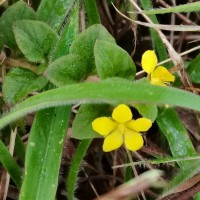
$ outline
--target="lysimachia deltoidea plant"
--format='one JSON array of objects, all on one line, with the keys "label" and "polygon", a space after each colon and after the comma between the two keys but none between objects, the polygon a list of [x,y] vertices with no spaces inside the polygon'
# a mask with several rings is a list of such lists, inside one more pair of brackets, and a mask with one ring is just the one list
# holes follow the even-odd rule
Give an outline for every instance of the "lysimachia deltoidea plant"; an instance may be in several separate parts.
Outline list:
[{"label": "lysimachia deltoidea plant", "polygon": [[[161,149],[174,157],[166,160],[176,162],[180,171],[177,176],[169,185],[163,195],[166,195],[200,171],[200,161],[177,160],[184,156],[198,156],[186,129],[173,106],[179,106],[200,111],[200,98],[195,94],[175,88],[181,84],[177,73],[171,73],[171,65],[159,66],[157,55],[167,60],[166,48],[153,31],[152,34],[154,49],[148,49],[141,54],[136,66],[135,61],[125,50],[118,45],[115,39],[101,23],[96,4],[94,0],[84,0],[84,7],[82,1],[70,0],[50,0],[32,1],[32,7],[21,0],[13,4],[9,1],[4,3],[0,19],[0,55],[2,85],[1,106],[2,117],[0,119],[0,161],[5,169],[9,174],[19,193],[19,200],[54,200],[59,186],[59,171],[64,146],[70,152],[67,145],[71,138],[79,139],[76,151],[71,156],[69,172],[65,181],[68,199],[73,200],[81,163],[93,139],[97,137],[97,145],[99,160],[103,160],[102,155],[115,155],[119,152],[125,152],[124,161],[128,157],[135,173],[131,155],[138,155],[136,151],[143,150],[151,145],[150,140],[151,132],[157,132],[159,142],[157,149]],[[192,83],[200,83],[200,72],[199,67],[200,57],[199,55],[190,62],[187,68],[188,75]],[[80,19],[80,8],[85,9],[87,16],[86,27],[82,26]],[[135,178],[127,167],[121,181]],[[144,9],[149,9],[150,1],[140,1]],[[160,176],[160,172],[148,175],[148,180]],[[28,144],[22,140],[24,135],[28,136]],[[162,163],[164,159],[160,159],[153,155],[158,163]],[[10,153],[5,146],[10,144]],[[142,72],[143,77],[138,76]],[[129,179],[125,175],[129,173]],[[189,86],[190,90],[195,88]],[[111,175],[116,175],[116,171]],[[138,158],[142,158],[139,154]]]}]

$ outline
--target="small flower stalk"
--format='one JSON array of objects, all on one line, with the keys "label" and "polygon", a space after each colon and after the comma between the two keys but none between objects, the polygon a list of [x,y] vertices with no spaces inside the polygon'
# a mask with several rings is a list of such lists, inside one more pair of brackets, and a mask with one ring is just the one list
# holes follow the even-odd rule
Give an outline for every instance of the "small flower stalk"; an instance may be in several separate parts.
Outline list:
[{"label": "small flower stalk", "polygon": [[154,51],[152,50],[146,50],[142,56],[142,60],[141,62],[143,70],[149,75],[149,79],[150,83],[156,85],[165,86],[169,84],[170,82],[174,82],[175,80],[175,76],[170,73],[165,67],[161,66],[155,66],[158,64],[158,60],[156,55]]},{"label": "small flower stalk", "polygon": [[101,117],[97,118],[92,122],[92,126],[95,131],[101,135],[105,137],[103,145],[103,151],[108,152],[109,152],[118,148],[124,143],[127,149],[131,150],[132,151],[136,151],[143,147],[144,141],[142,136],[140,132],[146,131],[152,126],[152,122],[149,119],[145,118],[140,118],[136,120],[131,119],[133,118],[132,113],[130,109],[127,105],[123,104],[119,104],[113,111],[112,114],[112,118],[106,117]]}]

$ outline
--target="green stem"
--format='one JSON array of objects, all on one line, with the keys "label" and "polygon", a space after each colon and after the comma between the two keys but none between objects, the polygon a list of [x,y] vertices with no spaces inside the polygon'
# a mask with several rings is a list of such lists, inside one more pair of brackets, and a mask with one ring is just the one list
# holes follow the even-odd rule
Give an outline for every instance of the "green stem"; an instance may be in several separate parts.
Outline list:
[{"label": "green stem", "polygon": [[96,0],[84,0],[84,3],[85,9],[87,13],[89,23],[89,27],[90,26],[94,24],[100,24],[101,22],[98,11],[96,3]]}]

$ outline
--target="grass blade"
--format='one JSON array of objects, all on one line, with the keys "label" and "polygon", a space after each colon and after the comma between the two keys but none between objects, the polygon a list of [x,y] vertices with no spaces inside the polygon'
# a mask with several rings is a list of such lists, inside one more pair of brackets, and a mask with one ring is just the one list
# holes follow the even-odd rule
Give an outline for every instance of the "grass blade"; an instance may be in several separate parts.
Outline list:
[{"label": "grass blade", "polygon": [[95,83],[81,83],[67,86],[47,91],[29,98],[15,107],[8,113],[0,119],[0,128],[2,128],[13,121],[29,113],[42,109],[50,107],[65,105],[73,103],[107,103],[111,104],[124,102],[128,104],[137,103],[147,103],[160,104],[158,105],[166,104],[188,108],[200,111],[200,97],[196,95],[182,90],[169,87],[164,87],[156,86],[141,82],[130,82],[123,80],[108,81]]},{"label": "grass blade", "polygon": [[12,179],[15,183],[18,188],[20,188],[22,181],[22,173],[21,169],[17,164],[13,158],[10,154],[8,150],[5,146],[1,140],[0,141],[0,150],[1,154],[0,157],[0,161],[11,177]]},{"label": "grass blade", "polygon": [[38,112],[34,121],[31,131],[29,141],[27,148],[26,156],[25,169],[25,176],[21,190],[20,195],[20,200],[54,200],[57,187],[59,170],[62,152],[64,139],[65,139],[66,131],[71,110],[71,107],[59,107],[57,108],[46,109],[44,113],[44,111]]},{"label": "grass blade", "polygon": [[200,11],[200,3],[198,2],[191,2],[193,3],[182,4],[184,5],[175,6],[167,8],[157,9],[149,10],[145,11],[147,10],[142,11],[142,13],[149,14],[159,14],[172,13],[187,12],[191,12]]},{"label": "grass blade", "polygon": [[77,178],[78,174],[81,164],[81,163],[90,144],[92,140],[90,139],[86,140],[83,140],[80,142],[78,147],[73,157],[72,163],[70,169],[67,180],[67,184],[68,198],[69,200],[73,200],[74,198],[74,193],[76,185]]},{"label": "grass blade", "polygon": [[89,25],[98,24],[100,24],[101,23],[97,7],[96,2],[95,0],[84,0],[84,3],[85,9],[87,13],[88,17]]},{"label": "grass blade", "polygon": [[[166,108],[168,109],[163,109],[156,119],[156,121],[161,131],[165,136],[166,137],[169,144],[172,155],[176,157],[179,156],[191,156],[196,154],[196,152],[190,139],[186,130],[177,115],[175,110],[172,108]],[[183,169],[188,166],[190,162],[190,165],[192,161],[182,161],[178,163],[182,170]]]}]

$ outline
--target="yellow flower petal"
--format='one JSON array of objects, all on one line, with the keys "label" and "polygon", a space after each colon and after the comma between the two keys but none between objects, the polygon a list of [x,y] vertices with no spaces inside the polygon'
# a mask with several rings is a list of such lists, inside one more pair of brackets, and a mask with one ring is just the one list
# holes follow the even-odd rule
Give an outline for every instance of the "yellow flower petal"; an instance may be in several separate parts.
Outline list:
[{"label": "yellow flower petal", "polygon": [[152,84],[155,84],[156,82],[160,83],[158,82],[164,82],[162,83],[169,82],[174,82],[175,78],[175,76],[170,73],[166,68],[162,66],[158,66],[153,72],[151,75],[151,80]]},{"label": "yellow flower petal", "polygon": [[108,152],[116,149],[120,147],[123,143],[123,133],[121,133],[118,129],[116,130],[106,137],[103,144],[103,150],[104,152]]},{"label": "yellow flower petal", "polygon": [[157,57],[154,51],[152,50],[148,50],[143,53],[141,63],[143,70],[149,74],[153,72],[158,62]]},{"label": "yellow flower petal", "polygon": [[130,121],[132,118],[132,113],[129,107],[124,104],[121,104],[119,105],[114,109],[112,114],[112,118],[118,122],[119,123],[124,123]]},{"label": "yellow flower petal", "polygon": [[145,118],[140,118],[136,120],[131,120],[130,122],[126,123],[126,127],[131,129],[137,132],[143,131],[147,131],[152,125],[152,123],[149,119]]},{"label": "yellow flower petal", "polygon": [[132,151],[136,151],[143,147],[144,141],[141,135],[138,133],[127,129],[127,132],[126,130],[124,137],[125,135],[125,141],[124,141],[126,148]]},{"label": "yellow flower petal", "polygon": [[164,86],[168,86],[163,82],[160,80],[162,79],[155,78],[150,78],[150,83],[154,85]]},{"label": "yellow flower petal", "polygon": [[113,131],[117,126],[117,123],[113,121],[113,120],[107,117],[99,117],[101,118],[97,118],[92,122],[92,126],[93,130],[94,130],[98,133],[103,136],[107,135]]}]

